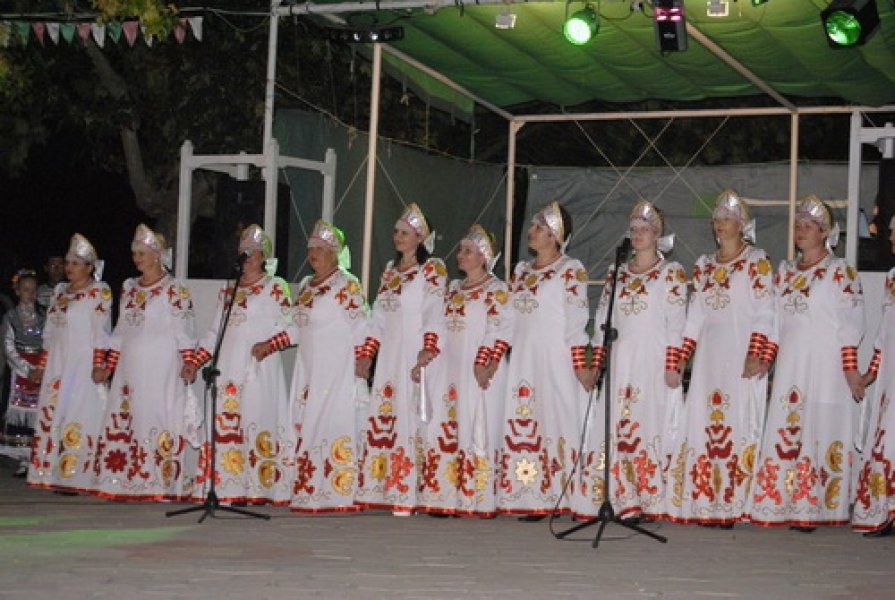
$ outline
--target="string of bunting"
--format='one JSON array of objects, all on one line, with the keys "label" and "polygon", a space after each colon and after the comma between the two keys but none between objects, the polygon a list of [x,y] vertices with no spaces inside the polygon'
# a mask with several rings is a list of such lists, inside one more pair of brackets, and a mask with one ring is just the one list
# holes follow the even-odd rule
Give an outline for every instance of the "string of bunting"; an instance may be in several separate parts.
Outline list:
[{"label": "string of bunting", "polygon": [[[103,24],[93,21],[62,22],[52,21],[0,21],[0,47],[5,48],[15,44],[27,46],[32,36],[43,46],[47,37],[55,45],[59,44],[60,38],[71,45],[76,38],[85,44],[91,36],[98,47],[103,47],[107,37],[117,44],[123,36],[130,47],[134,45],[138,37],[142,37],[147,46],[151,47],[157,36],[153,34],[147,34],[145,27],[135,20],[129,20],[121,22],[113,21]],[[189,29],[197,41],[202,42],[203,16],[181,18],[171,33],[178,43],[184,43]]]}]

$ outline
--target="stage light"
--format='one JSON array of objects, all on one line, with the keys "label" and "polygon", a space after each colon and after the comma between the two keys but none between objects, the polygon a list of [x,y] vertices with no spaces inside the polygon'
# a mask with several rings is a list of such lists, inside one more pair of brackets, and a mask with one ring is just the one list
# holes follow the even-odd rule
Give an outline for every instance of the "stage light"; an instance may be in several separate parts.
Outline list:
[{"label": "stage light", "polygon": [[500,11],[496,17],[495,22],[495,27],[498,29],[510,29],[514,28],[516,20],[516,16],[514,13],[510,13],[506,7],[500,9]]},{"label": "stage light", "polygon": [[834,0],[820,14],[827,40],[831,47],[846,47],[865,44],[880,26],[880,20],[875,0]]},{"label": "stage light", "polygon": [[728,0],[708,0],[707,5],[707,17],[725,17],[729,15],[729,4]]},{"label": "stage light", "polygon": [[323,34],[324,38],[333,41],[349,43],[387,43],[403,39],[404,31],[403,27],[382,27],[380,28],[327,28],[323,30]]},{"label": "stage light", "polygon": [[751,0],[752,7],[753,6],[758,6],[768,2],[768,0]]},{"label": "stage light", "polygon": [[687,39],[683,0],[654,0],[653,4],[654,12],[654,26],[658,48],[660,52],[686,51],[687,47]]},{"label": "stage light", "polygon": [[588,3],[585,8],[575,13],[569,18],[565,22],[563,26],[563,32],[567,40],[574,45],[583,45],[590,41],[597,33],[599,29],[599,20],[595,10]]}]

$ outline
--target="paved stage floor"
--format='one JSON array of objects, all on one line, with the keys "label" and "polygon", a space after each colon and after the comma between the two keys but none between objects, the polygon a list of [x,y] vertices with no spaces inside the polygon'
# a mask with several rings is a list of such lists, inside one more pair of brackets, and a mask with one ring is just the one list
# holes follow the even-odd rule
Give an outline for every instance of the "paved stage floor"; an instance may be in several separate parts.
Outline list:
[{"label": "paved stage floor", "polygon": [[[732,531],[659,523],[646,526],[669,539],[666,545],[610,522],[597,549],[591,547],[598,528],[592,526],[561,541],[552,536],[548,523],[521,523],[509,517],[494,519],[434,519],[421,515],[401,519],[379,511],[347,516],[300,516],[275,508],[252,509],[273,517],[268,521],[221,512],[198,524],[199,513],[167,518],[165,513],[182,505],[111,502],[84,496],[66,497],[26,487],[23,480],[12,478],[13,462],[0,458],[0,599],[55,599],[282,599],[327,598],[350,599],[559,598],[630,599],[757,598],[762,600],[855,598],[869,600],[895,598],[895,537],[868,540],[846,528],[821,528],[812,534],[739,525]],[[573,526],[567,518],[554,522],[561,531]]]}]

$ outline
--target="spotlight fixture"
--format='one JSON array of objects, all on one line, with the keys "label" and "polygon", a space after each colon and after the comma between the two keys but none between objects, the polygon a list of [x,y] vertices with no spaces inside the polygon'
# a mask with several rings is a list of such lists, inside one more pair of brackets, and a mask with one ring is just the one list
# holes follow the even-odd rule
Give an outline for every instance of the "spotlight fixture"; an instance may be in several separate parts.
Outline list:
[{"label": "spotlight fixture", "polygon": [[768,2],[768,0],[751,0],[751,5],[754,6],[758,6],[764,4]]},{"label": "spotlight fixture", "polygon": [[495,19],[495,28],[500,29],[510,29],[514,28],[516,20],[516,16],[514,13],[510,13],[506,7],[502,7]]},{"label": "spotlight fixture", "polygon": [[563,29],[564,35],[569,42],[575,45],[583,45],[590,41],[597,33],[599,29],[599,20],[597,14],[592,5],[586,4],[585,8],[575,13],[564,22]]},{"label": "spotlight fixture", "polygon": [[686,51],[687,47],[687,39],[683,0],[653,0],[654,14],[654,26],[658,48],[660,52]]},{"label": "spotlight fixture", "polygon": [[876,32],[880,24],[880,20],[875,0],[834,0],[820,14],[827,40],[830,46],[835,48],[862,45]]},{"label": "spotlight fixture", "polygon": [[707,17],[725,17],[729,15],[729,4],[728,0],[708,0],[707,5]]},{"label": "spotlight fixture", "polygon": [[403,39],[404,33],[403,27],[382,27],[380,28],[326,28],[323,32],[323,37],[327,40],[348,43],[386,43],[396,41]]}]

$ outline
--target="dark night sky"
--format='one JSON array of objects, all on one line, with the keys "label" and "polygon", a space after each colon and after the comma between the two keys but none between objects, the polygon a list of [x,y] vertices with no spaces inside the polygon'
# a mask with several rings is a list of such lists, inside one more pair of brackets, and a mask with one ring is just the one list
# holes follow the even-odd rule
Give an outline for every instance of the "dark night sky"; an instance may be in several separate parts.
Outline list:
[{"label": "dark night sky", "polygon": [[9,293],[11,275],[21,268],[34,268],[42,278],[46,256],[53,254],[65,255],[71,235],[76,232],[85,236],[94,244],[101,259],[107,260],[103,278],[117,291],[123,279],[136,273],[130,258],[130,242],[135,226],[147,218],[136,208],[132,193],[124,176],[92,174],[71,162],[71,148],[59,143],[56,147],[37,150],[31,154],[26,172],[19,178],[0,177],[0,195],[3,215],[0,221],[0,237],[3,241],[0,259],[0,292]]}]

